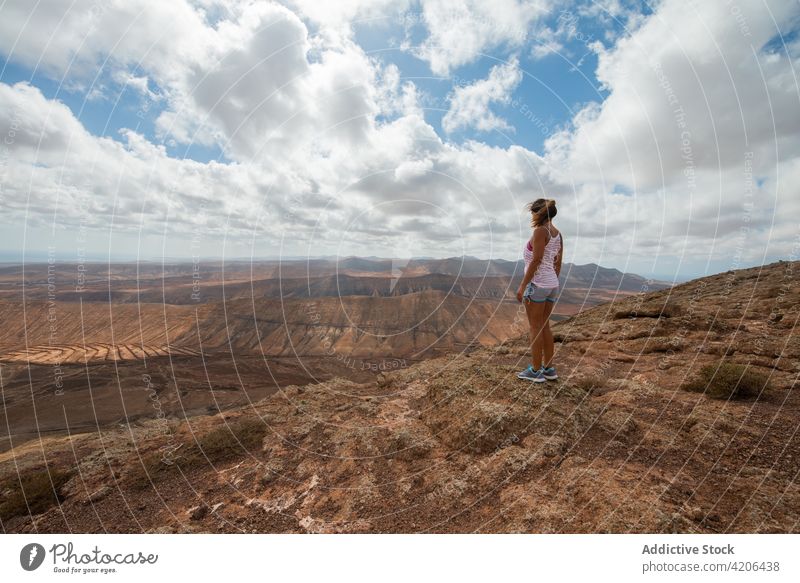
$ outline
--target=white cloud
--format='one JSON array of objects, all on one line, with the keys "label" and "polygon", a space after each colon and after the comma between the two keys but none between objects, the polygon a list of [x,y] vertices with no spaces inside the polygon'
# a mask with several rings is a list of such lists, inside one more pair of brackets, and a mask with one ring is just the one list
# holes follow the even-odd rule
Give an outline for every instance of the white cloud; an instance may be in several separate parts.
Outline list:
[{"label": "white cloud", "polygon": [[[642,24],[613,1],[605,5],[639,26],[607,48],[594,44],[599,54],[598,78],[610,92],[606,101],[581,108],[568,127],[551,137],[542,156],[518,146],[500,148],[474,141],[451,144],[425,122],[416,85],[365,53],[348,32],[350,19],[397,13],[395,8],[356,2],[327,8],[295,1],[296,13],[278,4],[126,1],[101,5],[79,0],[72,4],[7,2],[0,10],[0,50],[15,62],[39,67],[56,79],[97,89],[98,64],[105,63],[107,80],[131,86],[162,110],[157,126],[163,137],[185,145],[195,142],[223,147],[230,163],[202,163],[168,157],[164,148],[128,129],[116,140],[91,135],[67,107],[26,84],[0,84],[0,133],[14,136],[2,166],[2,208],[7,221],[72,225],[87,218],[97,228],[170,230],[170,236],[181,237],[199,226],[245,239],[256,225],[267,255],[285,233],[297,246],[306,237],[335,250],[344,241],[354,253],[368,248],[395,248],[399,228],[415,228],[415,241],[441,253],[484,255],[490,246],[501,256],[514,256],[528,227],[522,204],[543,194],[559,199],[559,220],[579,260],[605,263],[632,258],[643,263],[659,255],[729,257],[739,249],[750,258],[786,251],[796,227],[800,151],[796,43],[785,52],[760,50],[766,41],[789,28],[798,11],[788,3],[769,3],[771,14],[758,2],[738,2],[744,21],[725,3],[664,2]],[[502,4],[422,2],[422,18],[429,31],[420,53],[440,75],[475,60],[482,51],[525,52],[547,6],[510,0]],[[491,111],[492,104],[506,103],[522,77],[514,59],[492,69],[487,78],[455,90],[442,126],[448,133],[460,128],[510,131],[508,122]],[[428,216],[448,217],[448,239],[444,240]],[[752,238],[742,245],[740,226],[749,225]],[[745,176],[750,168],[756,182],[748,194]],[[690,131],[688,158],[681,132]],[[751,197],[756,206],[742,212]]]},{"label": "white cloud", "polygon": [[[260,159],[223,164],[170,158],[163,149],[130,130],[123,133],[121,142],[90,135],[65,105],[45,98],[36,88],[26,84],[10,86],[0,83],[0,104],[2,133],[14,132],[1,202],[5,217],[32,225],[51,223],[62,226],[82,224],[99,230],[167,232],[172,239],[187,239],[199,225],[208,234],[219,237],[224,229],[231,238],[248,238],[256,229],[266,246],[259,251],[273,254],[281,236],[288,233],[294,246],[308,237],[329,248],[341,245],[396,247],[396,239],[405,235],[388,226],[435,212],[453,222],[467,224],[496,221],[506,240],[494,235],[498,251],[517,239],[527,226],[518,224],[518,211],[540,179],[541,159],[520,148],[502,149],[471,142],[462,147],[445,144],[422,118],[411,113],[389,123],[371,126],[361,148],[318,153],[301,146],[266,165]],[[485,252],[491,234],[460,235],[452,229],[444,243],[440,231],[420,231],[417,241],[420,246],[426,241],[453,254]],[[366,209],[373,209],[374,223],[362,220]]]},{"label": "white cloud", "polygon": [[245,192],[233,192],[231,186],[243,171],[239,165],[203,164],[194,161],[169,158],[163,147],[156,146],[131,130],[124,130],[120,141],[90,135],[64,104],[45,98],[37,88],[21,82],[12,86],[0,83],[0,110],[7,114],[0,118],[0,131],[7,137],[8,161],[4,168],[2,205],[7,219],[37,222],[46,220],[59,225],[83,224],[89,227],[108,229],[114,224],[121,228],[141,226],[146,230],[159,230],[166,222],[178,229],[195,224],[204,224],[209,216],[197,213],[201,204],[209,212],[221,215],[245,212],[246,206],[241,203],[255,196],[259,183],[248,179]]},{"label": "white cloud", "polygon": [[[785,177],[791,174],[800,153],[800,123],[797,81],[798,55],[764,51],[761,47],[797,18],[797,9],[784,2],[769,2],[767,12],[761,2],[741,2],[735,6],[740,18],[727,3],[691,3],[667,0],[641,27],[609,49],[594,45],[599,52],[598,78],[611,93],[602,104],[591,104],[576,115],[571,126],[548,139],[544,156],[558,180],[582,185],[572,210],[591,234],[596,231],[615,252],[630,258],[642,252],[637,241],[665,255],[699,258],[729,258],[738,252],[753,262],[778,252],[779,245],[768,234],[789,215],[777,211],[796,206]],[[615,238],[602,236],[606,225],[627,225],[631,236]],[[632,197],[609,195],[618,184],[628,188]],[[748,237],[743,243],[740,233],[747,228]]]},{"label": "white cloud", "polygon": [[317,0],[287,0],[287,6],[297,9],[298,13],[308,18],[313,22],[328,28],[340,28],[351,29],[354,24],[381,26],[385,26],[402,21],[404,12],[408,10],[409,0],[338,0],[334,2],[321,2]]},{"label": "white cloud", "polygon": [[160,96],[151,90],[149,80],[146,76],[137,76],[125,70],[116,70],[113,75],[114,80],[119,84],[125,87],[130,87],[142,95],[146,99],[155,102],[159,100]]},{"label": "white cloud", "polygon": [[445,76],[458,67],[472,62],[482,54],[499,49],[516,49],[525,45],[530,27],[551,10],[550,1],[540,0],[496,0],[490,3],[477,0],[421,0],[422,18],[429,32],[428,36],[416,52],[420,57],[429,62],[431,69],[435,74]]},{"label": "white cloud", "polygon": [[442,127],[446,132],[451,133],[461,128],[467,128],[471,127],[483,132],[495,130],[513,131],[512,127],[504,120],[491,112],[490,107],[491,103],[498,103],[505,104],[509,102],[511,95],[522,79],[522,75],[516,58],[509,62],[492,67],[487,78],[475,82],[469,85],[456,87],[450,100],[450,106],[442,121]]},{"label": "white cloud", "polygon": [[535,60],[542,59],[554,53],[560,53],[565,50],[564,46],[558,37],[555,31],[548,27],[542,27],[537,30],[532,39],[531,57]]},{"label": "white cloud", "polygon": [[206,26],[203,13],[196,10],[187,2],[160,2],[149,0],[117,0],[109,2],[98,2],[94,0],[75,0],[69,3],[58,0],[43,0],[33,3],[22,0],[11,0],[2,4],[2,17],[0,21],[0,51],[14,60],[30,67],[40,67],[54,76],[83,77],[83,81],[91,81],[101,65],[148,63],[149,68],[157,70],[159,84],[169,79],[176,55],[183,59],[197,58],[197,47],[206,47],[215,36],[212,28]]},{"label": "white cloud", "polygon": [[[793,64],[785,55],[769,54],[758,50],[778,32],[772,18],[785,27],[794,10],[788,4],[775,1],[773,13],[755,9],[759,2],[741,3],[749,27],[745,38],[726,3],[692,4],[690,15],[684,2],[676,0],[662,3],[660,10],[630,37],[621,39],[613,49],[600,51],[597,78],[611,93],[599,109],[595,104],[575,118],[574,127],[552,138],[548,157],[575,172],[580,180],[591,180],[602,172],[606,180],[641,190],[654,189],[681,179],[690,163],[700,170],[718,171],[721,166],[741,165],[745,149],[758,150],[756,165],[765,170],[775,165],[774,142],[787,147],[800,135],[800,116],[796,115],[799,96],[792,69],[798,65],[796,55]],[[798,154],[796,144],[780,150],[777,156]],[[684,141],[688,139],[692,160],[687,160]]]}]

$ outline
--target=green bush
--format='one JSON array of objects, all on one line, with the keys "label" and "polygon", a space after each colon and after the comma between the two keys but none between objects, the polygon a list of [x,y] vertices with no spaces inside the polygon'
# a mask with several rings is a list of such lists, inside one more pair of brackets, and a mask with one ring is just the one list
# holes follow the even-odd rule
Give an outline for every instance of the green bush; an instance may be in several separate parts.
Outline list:
[{"label": "green bush", "polygon": [[769,376],[758,372],[747,366],[728,362],[723,362],[717,365],[709,365],[702,368],[696,377],[686,382],[682,388],[687,391],[704,393],[708,396],[715,399],[726,399],[746,398],[756,396],[768,387]]},{"label": "green bush", "polygon": [[7,492],[0,499],[0,519],[4,522],[16,516],[26,516],[40,514],[63,500],[61,489],[71,476],[70,472],[54,469],[40,468],[33,470],[28,470],[3,482],[0,486],[0,492]]}]

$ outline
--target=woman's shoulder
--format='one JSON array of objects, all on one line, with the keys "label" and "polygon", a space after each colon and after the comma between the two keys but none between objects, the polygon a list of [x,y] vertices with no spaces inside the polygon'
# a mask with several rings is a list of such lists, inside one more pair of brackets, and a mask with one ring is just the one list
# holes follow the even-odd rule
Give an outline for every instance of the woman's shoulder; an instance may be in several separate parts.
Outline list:
[{"label": "woman's shoulder", "polygon": [[533,237],[538,233],[544,233],[548,239],[551,235],[553,237],[560,235],[560,231],[553,225],[547,226],[541,225],[543,226],[537,226],[533,228]]}]

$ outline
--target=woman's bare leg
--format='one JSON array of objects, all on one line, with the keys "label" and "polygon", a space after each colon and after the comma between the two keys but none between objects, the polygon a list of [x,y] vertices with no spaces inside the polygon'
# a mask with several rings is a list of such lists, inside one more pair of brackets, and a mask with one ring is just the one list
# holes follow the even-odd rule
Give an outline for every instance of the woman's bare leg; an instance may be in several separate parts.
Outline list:
[{"label": "woman's bare leg", "polygon": [[544,301],[542,336],[543,352],[543,363],[545,367],[550,367],[554,356],[554,341],[552,332],[550,328],[550,316],[553,310],[554,302]]},{"label": "woman's bare leg", "polygon": [[528,317],[530,327],[531,349],[531,362],[534,369],[538,370],[542,367],[543,345],[543,333],[544,311],[546,302],[539,303],[526,301],[525,306]]}]

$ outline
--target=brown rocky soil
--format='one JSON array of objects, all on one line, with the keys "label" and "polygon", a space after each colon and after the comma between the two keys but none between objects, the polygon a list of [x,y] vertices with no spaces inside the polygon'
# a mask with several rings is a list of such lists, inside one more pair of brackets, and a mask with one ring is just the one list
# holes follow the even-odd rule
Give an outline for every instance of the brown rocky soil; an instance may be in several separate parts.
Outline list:
[{"label": "brown rocky soil", "polygon": [[[15,496],[15,476],[42,472],[44,467],[70,474],[53,505],[34,516],[6,514],[1,525],[6,532],[797,532],[800,528],[800,395],[796,385],[800,367],[800,336],[797,331],[800,298],[799,263],[780,263],[699,279],[669,290],[635,295],[590,309],[554,326],[559,381],[531,385],[515,377],[528,360],[525,336],[470,352],[445,356],[381,375],[369,382],[333,379],[314,385],[288,387],[245,407],[183,420],[155,419],[73,436],[42,437],[0,454],[1,498],[7,502]],[[725,362],[744,364],[764,381],[762,390],[746,399],[720,400],[680,388],[704,367]]]}]

